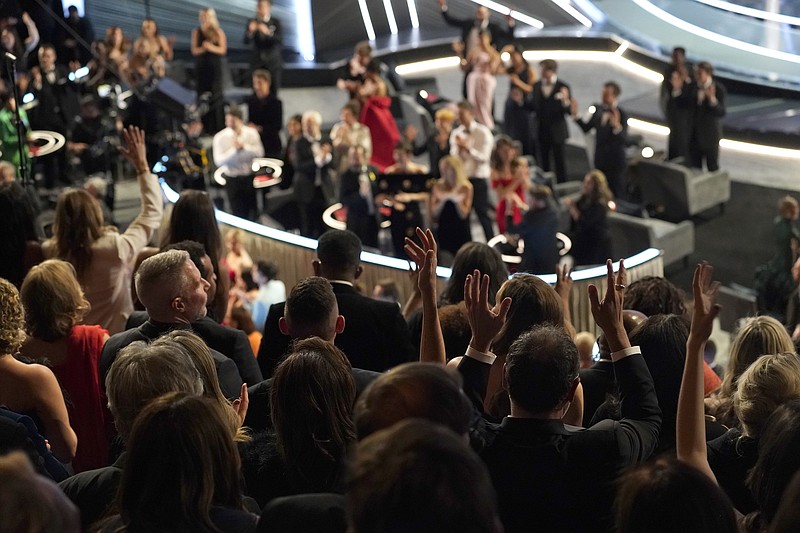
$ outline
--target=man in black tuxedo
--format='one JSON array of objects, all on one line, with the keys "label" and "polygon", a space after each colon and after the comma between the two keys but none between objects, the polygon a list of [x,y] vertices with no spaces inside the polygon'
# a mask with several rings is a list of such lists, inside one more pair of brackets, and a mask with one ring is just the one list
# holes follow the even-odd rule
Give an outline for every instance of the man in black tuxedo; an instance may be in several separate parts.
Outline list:
[{"label": "man in black tuxedo", "polygon": [[661,107],[670,131],[668,141],[668,160],[682,158],[684,164],[688,163],[689,153],[689,140],[691,132],[693,107],[690,100],[692,83],[690,68],[686,61],[686,53],[684,48],[676,46],[673,50],[671,63],[664,73],[664,79],[661,86],[660,101]]},{"label": "man in black tuxedo", "polygon": [[722,134],[722,128],[721,119],[726,115],[726,89],[720,82],[713,78],[713,66],[707,62],[700,62],[696,68],[696,80],[693,85],[690,98],[693,108],[692,129],[689,148],[689,162],[691,167],[702,169],[704,159],[709,172],[719,170],[719,144]]},{"label": "man in black tuxedo", "polygon": [[368,158],[363,146],[359,145],[351,145],[348,151],[349,167],[339,176],[340,188],[340,195],[339,200],[347,210],[347,229],[355,233],[366,246],[378,248],[378,228],[377,208],[374,198],[378,193],[376,180],[378,172],[376,168],[368,164]]},{"label": "man in black tuxedo", "polygon": [[[337,336],[345,330],[345,319],[339,312],[337,300],[330,282],[325,278],[314,276],[302,280],[295,285],[288,297],[284,309],[284,316],[279,318],[278,326],[281,333],[291,338],[292,342],[312,337],[318,337],[333,344]],[[270,400],[272,377],[249,387],[250,404],[244,424],[256,432],[271,427],[270,412]],[[381,374],[358,368],[351,368],[358,396],[368,385]]]},{"label": "man in black tuxedo", "polygon": [[[543,531],[611,531],[615,482],[621,469],[636,462],[646,460],[657,446],[661,414],[650,373],[638,347],[631,347],[622,322],[622,292],[625,287],[624,267],[615,278],[609,261],[606,296],[601,302],[596,289],[590,288],[589,294],[593,317],[606,335],[622,398],[620,421],[605,420],[587,429],[565,425],[561,420],[570,406],[579,383],[579,360],[576,345],[563,328],[549,325],[539,326],[521,335],[508,350],[504,370],[511,406],[511,416],[505,418],[499,426],[490,427],[481,454],[489,469],[498,497],[500,515],[507,533],[528,532],[533,528]],[[479,327],[474,330],[470,347],[459,365],[470,397],[482,399],[494,355],[488,349],[497,329],[488,333]],[[494,319],[479,317],[476,324],[488,324]],[[487,314],[492,311],[484,300]]]},{"label": "man in black tuxedo", "polygon": [[[315,274],[329,280],[333,287],[340,313],[348,324],[344,331],[336,336],[335,343],[347,356],[353,367],[380,372],[404,362],[416,360],[418,356],[412,346],[407,326],[396,304],[374,300],[358,293],[352,285],[362,272],[360,264],[361,242],[355,234],[345,230],[330,230],[320,237],[317,248],[317,258],[312,264]],[[258,362],[264,376],[271,377],[277,364],[288,350],[289,337],[281,333],[279,322],[284,315],[285,303],[271,305],[265,325],[263,338],[258,357]]]},{"label": "man in black tuxedo", "polygon": [[[504,45],[511,43],[514,37],[515,21],[509,14],[506,18],[508,26],[504,27],[490,21],[489,10],[483,6],[477,6],[474,19],[460,19],[450,15],[446,0],[439,0],[442,16],[447,24],[461,29],[460,42],[457,49],[464,65],[471,49],[480,45],[480,32],[489,31],[492,43],[497,49],[501,49]],[[470,70],[464,72],[464,81],[462,86],[463,98],[467,99],[466,86],[466,79]]]},{"label": "man in black tuxedo", "polygon": [[540,62],[541,78],[534,85],[531,99],[529,105],[537,114],[538,134],[541,160],[540,165],[544,171],[550,171],[553,166],[559,183],[565,182],[567,178],[565,160],[565,144],[568,137],[568,129],[565,117],[571,112],[571,95],[569,86],[557,77],[557,62],[551,59],[546,59]]},{"label": "man in black tuxedo", "polygon": [[262,69],[256,69],[252,75],[253,93],[246,100],[249,125],[259,132],[266,157],[277,158],[282,158],[283,148],[280,133],[283,126],[283,108],[282,101],[277,98],[272,90],[272,77],[269,71]]},{"label": "man in black tuxedo", "polygon": [[[38,50],[39,66],[31,69],[32,82],[29,89],[39,103],[29,113],[31,129],[53,131],[66,136],[70,125],[79,112],[78,92],[74,83],[69,80],[67,71],[63,66],[56,64],[56,52],[52,45],[44,44]],[[46,188],[53,188],[57,181],[68,186],[71,182],[67,173],[66,150],[62,149],[39,159],[42,166]]]},{"label": "man in black tuxedo", "polygon": [[176,329],[188,329],[199,335],[213,351],[221,352],[214,355],[221,386],[227,397],[238,397],[242,381],[256,383],[262,380],[261,373],[253,356],[246,336],[243,332],[221,325],[205,317],[208,282],[202,278],[200,272],[192,262],[187,251],[171,250],[154,255],[142,262],[136,274],[136,287],[138,298],[147,309],[149,320],[137,328],[113,335],[104,345],[99,364],[100,373],[104,377],[120,350],[134,341],[152,341],[167,332]]},{"label": "man in black tuxedo", "polygon": [[249,21],[244,38],[245,44],[253,43],[253,49],[250,64],[252,72],[258,69],[266,69],[272,75],[272,92],[277,96],[281,84],[283,64],[282,55],[282,34],[280,21],[271,15],[271,0],[258,0],[256,17]]},{"label": "man in black tuxedo", "polygon": [[573,99],[572,107],[576,122],[585,133],[595,129],[595,144],[594,167],[604,173],[616,198],[626,198],[625,174],[626,166],[627,114],[618,105],[618,100],[621,90],[618,84],[612,81],[608,81],[603,85],[602,98],[602,103],[594,105],[595,111],[588,117],[577,116],[577,102]]}]

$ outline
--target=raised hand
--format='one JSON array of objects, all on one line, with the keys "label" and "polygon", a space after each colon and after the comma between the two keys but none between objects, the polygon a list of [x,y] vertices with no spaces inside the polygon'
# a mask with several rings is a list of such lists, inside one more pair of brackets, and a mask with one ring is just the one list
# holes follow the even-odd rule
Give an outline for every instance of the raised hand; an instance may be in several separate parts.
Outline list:
[{"label": "raised hand", "polygon": [[566,305],[568,304],[573,285],[573,281],[571,277],[572,271],[566,264],[560,268],[556,265],[557,282],[556,280],[555,290],[565,304]]},{"label": "raised hand", "polygon": [[512,302],[511,298],[507,297],[493,308],[488,303],[488,290],[490,279],[488,275],[482,275],[477,269],[471,274],[466,277],[464,289],[464,298],[468,319],[472,333],[471,346],[478,351],[485,352],[489,350],[491,343],[504,325]]},{"label": "raised hand", "polygon": [[438,247],[433,234],[430,229],[423,230],[418,227],[416,233],[422,245],[417,244],[412,240],[406,237],[404,248],[410,259],[416,264],[418,288],[423,296],[436,294],[436,272]]},{"label": "raised hand", "polygon": [[713,267],[705,262],[701,262],[695,269],[692,283],[693,289],[694,304],[690,335],[694,342],[705,343],[711,335],[714,320],[719,313],[720,307],[715,301],[720,282],[712,281]]},{"label": "raised hand", "polygon": [[137,174],[142,174],[147,172],[149,167],[147,161],[145,139],[144,131],[135,126],[130,126],[123,130],[122,134],[125,145],[119,148],[120,153],[133,164],[136,170]]},{"label": "raised hand", "polygon": [[596,323],[603,331],[612,352],[629,347],[629,342],[623,325],[622,316],[624,296],[627,280],[626,272],[622,259],[619,263],[619,267],[616,277],[613,271],[612,261],[608,259],[607,264],[607,277],[606,282],[607,286],[604,298],[600,301],[598,289],[595,285],[590,285],[588,289],[591,311]]},{"label": "raised hand", "polygon": [[243,426],[244,422],[249,406],[249,394],[247,384],[244,383],[241,389],[240,396],[232,402],[232,406],[236,412],[239,423],[239,427]]}]

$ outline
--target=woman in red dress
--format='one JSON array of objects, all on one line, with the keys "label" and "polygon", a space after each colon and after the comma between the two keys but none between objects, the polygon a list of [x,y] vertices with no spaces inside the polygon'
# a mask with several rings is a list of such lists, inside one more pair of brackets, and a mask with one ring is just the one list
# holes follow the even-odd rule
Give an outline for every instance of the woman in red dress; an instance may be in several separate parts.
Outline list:
[{"label": "woman in red dress", "polygon": [[362,105],[359,121],[369,128],[372,140],[373,151],[370,163],[376,167],[382,173],[386,167],[394,164],[393,150],[400,139],[400,134],[391,111],[391,99],[387,94],[387,86],[380,74],[380,64],[376,59],[367,64],[363,82],[359,90],[359,95]]},{"label": "woman in red dress", "polygon": [[497,138],[491,158],[491,186],[497,195],[498,201],[495,212],[498,229],[501,234],[506,232],[507,220],[511,219],[512,225],[521,224],[523,212],[527,207],[525,203],[525,194],[530,187],[527,172],[527,161],[521,161],[517,159],[517,150],[512,139],[504,134]]},{"label": "woman in red dress", "polygon": [[78,282],[71,264],[61,260],[48,260],[31,269],[21,287],[21,297],[25,312],[25,326],[29,336],[21,350],[22,355],[33,358],[47,358],[52,364],[52,370],[65,394],[71,425],[78,438],[78,446],[73,462],[74,471],[79,472],[109,465],[109,444],[113,431],[105,397],[101,389],[98,364],[103,345],[109,336],[107,330],[95,325],[78,325],[89,307]]}]

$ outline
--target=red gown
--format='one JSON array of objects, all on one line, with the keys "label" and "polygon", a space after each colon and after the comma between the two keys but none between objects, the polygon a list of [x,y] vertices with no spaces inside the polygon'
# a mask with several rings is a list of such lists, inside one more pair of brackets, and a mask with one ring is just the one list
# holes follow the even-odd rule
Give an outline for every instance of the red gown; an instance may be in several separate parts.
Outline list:
[{"label": "red gown", "polygon": [[[510,213],[513,225],[519,225],[522,221],[522,210],[515,204],[513,204],[512,211],[507,213],[509,202],[504,198],[499,200],[495,211],[496,215],[496,220],[500,234],[505,233],[506,229],[506,217]],[[513,178],[498,178],[491,181],[491,188],[496,189],[499,187],[507,187],[513,180]],[[523,202],[525,200],[523,188],[521,184],[514,192]]]},{"label": "red gown", "polygon": [[78,325],[72,328],[67,339],[67,356],[64,363],[53,367],[53,371],[64,391],[71,426],[77,435],[78,445],[75,457],[72,464],[76,472],[109,466],[109,442],[113,433],[111,416],[107,408],[107,399],[100,386],[99,361],[105,338],[108,331],[99,326]]},{"label": "red gown", "polygon": [[362,107],[359,120],[363,124],[369,128],[372,140],[372,156],[369,162],[381,172],[387,167],[394,164],[393,150],[400,139],[400,134],[391,111],[391,98],[387,96],[373,96],[368,98]]}]

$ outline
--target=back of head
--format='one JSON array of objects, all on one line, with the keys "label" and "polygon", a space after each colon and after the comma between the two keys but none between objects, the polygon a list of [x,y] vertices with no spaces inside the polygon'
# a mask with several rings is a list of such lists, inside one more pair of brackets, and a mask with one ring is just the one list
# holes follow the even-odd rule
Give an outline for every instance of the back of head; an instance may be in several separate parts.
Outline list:
[{"label": "back of head", "polygon": [[18,290],[7,280],[0,278],[0,355],[16,353],[24,341],[25,337],[23,330],[24,325],[23,310]]},{"label": "back of head", "polygon": [[178,250],[185,251],[189,254],[189,258],[198,270],[203,278],[207,277],[208,273],[204,264],[203,263],[203,258],[206,254],[204,246],[196,241],[187,240],[167,245],[161,250],[163,252],[173,250]]},{"label": "back of head", "polygon": [[[686,348],[690,324],[687,318],[675,314],[651,316],[632,331],[630,335],[631,345],[639,345],[653,380],[659,404],[665,420],[675,421],[684,365]],[[665,434],[674,434],[674,424],[670,422],[669,427],[662,427],[662,442]]]},{"label": "back of head", "polygon": [[758,438],[768,417],[780,405],[788,401],[800,398],[800,357],[792,351],[778,354],[761,356],[740,375],[733,399],[735,413],[741,423],[744,434],[753,438]]},{"label": "back of head", "polygon": [[509,396],[513,405],[520,407],[530,414],[545,414],[563,406],[568,399],[579,369],[579,358],[576,346],[572,340],[560,326],[542,325],[523,333],[510,347],[506,357],[505,374]]},{"label": "back of head", "polygon": [[70,262],[75,266],[79,279],[84,275],[91,259],[93,243],[103,235],[103,215],[99,204],[88,192],[82,189],[70,189],[60,195],[56,206],[53,230],[56,252],[56,256]]},{"label": "back of head", "polygon": [[161,243],[162,248],[168,244],[189,240],[200,242],[211,259],[213,266],[217,264],[222,253],[222,240],[211,199],[206,192],[194,190],[184,190],[173,207],[169,222],[164,232]]},{"label": "back of head", "polygon": [[277,279],[278,275],[278,267],[274,262],[270,261],[259,260],[255,264],[258,273],[269,281],[270,280]]},{"label": "back of head", "polygon": [[296,343],[291,354],[279,364],[273,377],[271,396],[272,420],[281,452],[291,472],[299,474],[307,480],[319,474],[319,464],[340,463],[349,443],[353,441],[355,433],[351,415],[356,392],[355,384],[350,363],[342,352],[331,343],[318,338],[310,338]]},{"label": "back of head", "polygon": [[184,292],[188,283],[185,273],[185,263],[191,259],[189,253],[181,250],[169,250],[155,255],[144,260],[139,267],[135,275],[135,283],[137,294],[139,299],[151,315],[160,315],[169,309],[173,300]]},{"label": "back of head", "polygon": [[553,288],[537,276],[529,274],[515,274],[512,278],[505,282],[498,293],[497,299],[501,300],[507,297],[512,298],[512,303],[504,325],[493,342],[493,351],[497,354],[504,354],[509,350],[509,346],[524,332],[536,325],[547,324],[564,327],[563,304],[560,298]]},{"label": "back of head", "polygon": [[759,316],[750,319],[739,329],[729,350],[729,360],[721,388],[721,392],[725,396],[730,397],[735,393],[739,377],[756,359],[765,354],[773,354],[796,351],[794,345],[785,327],[777,319],[767,316]]},{"label": "back of head", "polygon": [[446,429],[428,421],[411,419],[404,421],[370,436],[359,443],[355,459],[350,469],[346,496],[349,526],[352,533],[396,533],[412,531],[416,533],[491,533],[501,530],[496,511],[496,499],[486,467],[461,438]]},{"label": "back of head", "polygon": [[50,342],[67,336],[74,325],[78,324],[89,309],[89,305],[77,280],[74,267],[65,261],[55,259],[44,262],[32,268],[23,282],[20,293],[25,311],[26,331],[35,338]]},{"label": "back of head", "polygon": [[428,363],[407,363],[391,369],[374,380],[359,397],[354,412],[354,418],[359,439],[391,426],[402,420],[413,418],[425,419],[443,425],[459,435],[466,435],[469,430],[472,409],[471,404],[462,390],[460,375],[442,366]]},{"label": "back of head", "polygon": [[647,276],[633,282],[626,287],[624,304],[626,309],[632,309],[643,313],[648,316],[660,314],[670,314],[683,315],[686,311],[684,304],[684,294],[679,288],[664,278],[659,277]]},{"label": "back of head", "polygon": [[109,407],[115,419],[115,423],[121,437],[127,440],[134,418],[148,402],[168,392],[183,392],[198,395],[204,394],[202,377],[189,353],[169,345],[149,345],[139,341],[131,344],[121,350],[108,371],[105,381]]},{"label": "back of head", "polygon": [[175,391],[152,400],[135,419],[129,439],[127,460],[118,495],[121,514],[130,531],[215,531],[210,515],[213,506],[222,506],[241,509],[240,474],[240,461],[238,452],[227,426],[226,416],[219,404],[210,399]]},{"label": "back of head", "polygon": [[23,187],[18,182],[0,183],[0,212],[4,213],[0,220],[0,233],[3,237],[0,241],[0,277],[7,279],[19,288],[25,273],[23,259],[26,243],[37,239],[35,226],[36,216],[33,206]]},{"label": "back of head", "polygon": [[0,458],[0,522],[3,533],[34,533],[56,531],[63,533],[77,533],[80,529],[79,512],[53,481],[36,473],[26,455],[21,452],[13,452]]},{"label": "back of head", "polygon": [[704,533],[713,531],[720,533],[734,533],[738,532],[736,518],[731,502],[723,491],[703,473],[693,467],[674,458],[663,458],[631,469],[620,478],[615,506],[616,528],[617,533]]},{"label": "back of head", "polygon": [[777,511],[782,496],[791,479],[800,469],[800,400],[792,400],[778,407],[769,417],[763,429],[759,444],[758,460],[749,473],[746,483],[752,494],[760,512],[752,513],[746,517],[746,524],[754,526],[760,526],[765,529],[772,521]]},{"label": "back of head", "polygon": [[324,277],[314,276],[299,281],[292,289],[286,301],[284,313],[286,323],[292,338],[303,338],[315,336],[331,341],[335,336],[338,313],[338,304],[330,282]]},{"label": "back of head", "polygon": [[441,296],[442,303],[449,304],[455,304],[464,300],[463,289],[467,275],[471,275],[475,269],[490,276],[490,285],[488,293],[490,303],[494,305],[496,293],[508,277],[508,271],[498,251],[484,243],[472,242],[462,246],[455,255],[451,275]]},{"label": "back of head", "polygon": [[354,277],[359,266],[362,246],[359,238],[355,233],[345,230],[329,230],[319,238],[316,252],[318,260],[321,264],[323,276],[332,279],[338,279],[334,276],[339,276],[349,279]]}]

